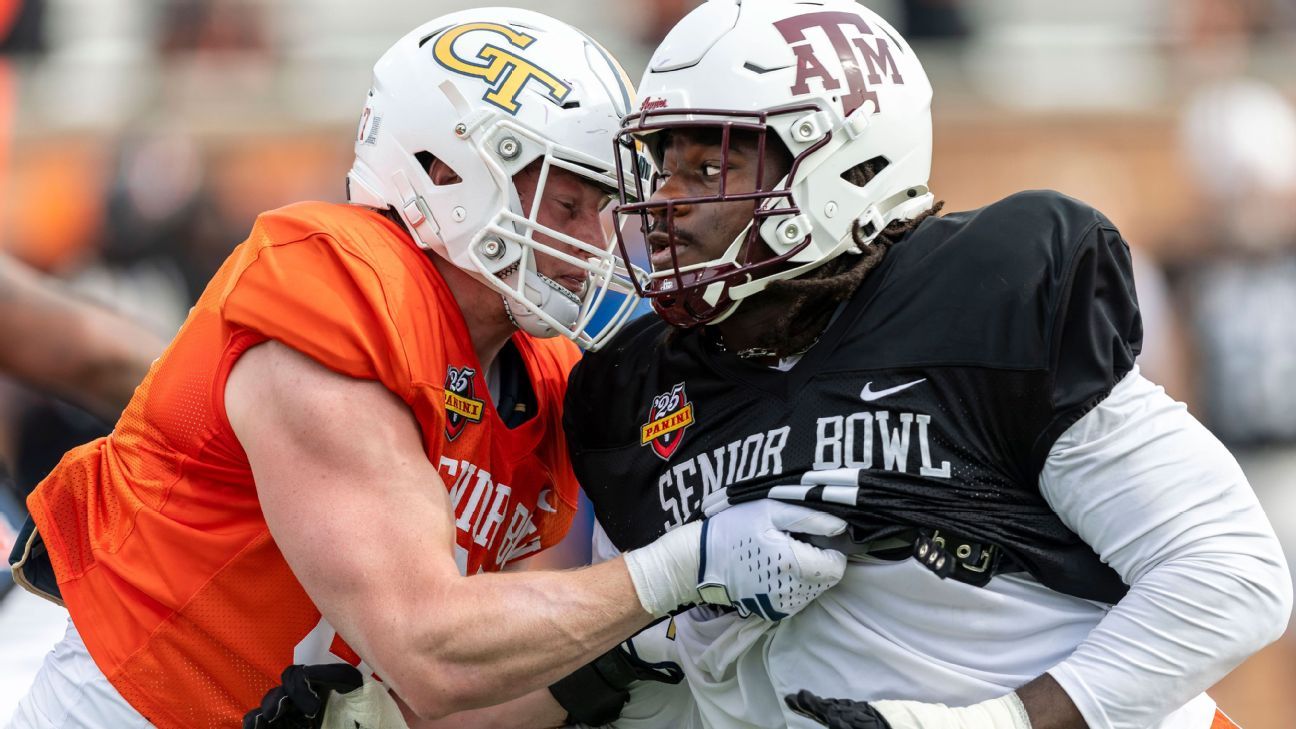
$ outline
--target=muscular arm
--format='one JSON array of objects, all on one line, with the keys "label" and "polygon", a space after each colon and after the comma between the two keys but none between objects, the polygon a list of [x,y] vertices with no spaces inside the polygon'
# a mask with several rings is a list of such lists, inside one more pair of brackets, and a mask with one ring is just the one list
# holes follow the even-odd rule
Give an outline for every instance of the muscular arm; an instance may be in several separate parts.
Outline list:
[{"label": "muscular arm", "polygon": [[164,342],[144,328],[112,312],[66,294],[57,285],[16,262],[0,256],[0,330],[9,344],[0,348],[0,370],[31,386],[68,398],[110,422],[115,421],[145,375],[153,359],[164,349]]},{"label": "muscular arm", "polygon": [[471,710],[436,719],[410,721],[409,729],[556,729],[566,725],[567,712],[557,703],[547,689],[540,689],[524,696],[495,706]]},{"label": "muscular arm", "polygon": [[229,420],[247,454],[268,525],[285,558],[324,616],[419,716],[433,718],[517,697],[552,683],[645,626],[652,617],[641,607],[623,558],[580,570],[460,576],[452,555],[455,533],[447,491],[425,454],[416,422],[406,405],[378,383],[343,377],[282,345],[270,341],[244,353],[230,375],[225,396]]}]

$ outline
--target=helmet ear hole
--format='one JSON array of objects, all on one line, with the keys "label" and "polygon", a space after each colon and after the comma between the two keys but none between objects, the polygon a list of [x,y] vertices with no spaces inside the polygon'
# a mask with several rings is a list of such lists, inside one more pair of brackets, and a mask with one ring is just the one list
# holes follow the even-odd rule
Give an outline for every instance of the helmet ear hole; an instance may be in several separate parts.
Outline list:
[{"label": "helmet ear hole", "polygon": [[415,154],[415,159],[428,175],[434,185],[443,186],[461,183],[462,179],[453,168],[429,152],[423,151]]},{"label": "helmet ear hole", "polygon": [[841,175],[843,180],[857,187],[864,187],[879,173],[889,165],[889,160],[883,156],[876,156],[844,171]]}]

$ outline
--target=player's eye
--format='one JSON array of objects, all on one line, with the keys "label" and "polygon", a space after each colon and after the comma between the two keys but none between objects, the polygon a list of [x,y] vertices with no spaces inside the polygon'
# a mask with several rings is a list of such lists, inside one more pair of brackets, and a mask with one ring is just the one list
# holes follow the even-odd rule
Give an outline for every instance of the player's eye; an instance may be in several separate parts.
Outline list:
[{"label": "player's eye", "polygon": [[702,172],[704,176],[709,178],[718,177],[722,171],[722,165],[715,163],[709,162],[702,165]]},{"label": "player's eye", "polygon": [[666,184],[670,177],[670,173],[664,169],[653,173],[650,179],[649,187],[650,195],[655,193]]}]

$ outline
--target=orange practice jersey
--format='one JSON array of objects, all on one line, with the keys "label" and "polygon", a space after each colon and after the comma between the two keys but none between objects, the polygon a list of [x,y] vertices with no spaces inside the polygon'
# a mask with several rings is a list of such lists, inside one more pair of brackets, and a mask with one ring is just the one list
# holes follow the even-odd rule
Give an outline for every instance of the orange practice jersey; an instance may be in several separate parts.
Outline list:
[{"label": "orange practice jersey", "polygon": [[[456,559],[465,574],[495,569],[552,545],[568,530],[578,490],[562,438],[559,413],[568,372],[579,353],[567,340],[539,340],[520,333],[513,337],[536,393],[539,412],[514,430],[505,427],[494,410],[460,310],[433,264],[397,225],[367,208],[305,202],[264,214],[210,283],[172,344],[153,366],[111,435],[70,451],[27,501],[49,551],[64,600],[95,662],[129,702],[161,729],[238,726],[242,713],[258,704],[309,632],[318,636],[321,617],[272,541],[261,511],[247,459],[225,416],[223,387],[239,354],[262,341],[276,339],[344,375],[379,381],[407,403],[419,423],[428,455],[451,494],[457,529]],[[347,657],[350,649],[334,640],[334,653]]]}]

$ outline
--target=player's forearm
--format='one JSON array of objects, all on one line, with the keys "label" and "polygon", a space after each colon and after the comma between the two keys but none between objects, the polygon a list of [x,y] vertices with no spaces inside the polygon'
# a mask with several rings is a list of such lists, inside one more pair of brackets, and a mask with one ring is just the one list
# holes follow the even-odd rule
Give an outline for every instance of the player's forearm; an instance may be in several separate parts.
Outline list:
[{"label": "player's forearm", "polygon": [[1052,676],[1044,674],[1018,689],[1017,693],[1030,719],[1032,729],[1088,729],[1086,722],[1071,698]]},{"label": "player's forearm", "polygon": [[0,259],[0,329],[22,345],[0,354],[0,369],[32,386],[51,392],[75,402],[110,422],[115,421],[165,343],[146,329],[120,315],[68,294],[55,283],[15,263]]},{"label": "player's forearm", "polygon": [[617,559],[577,571],[489,574],[457,579],[437,597],[435,607],[408,617],[423,624],[391,635],[416,636],[399,644],[375,646],[382,654],[399,656],[397,665],[385,667],[391,676],[384,676],[418,715],[432,718],[508,700],[549,685],[607,650],[648,624],[652,618],[641,606],[623,559]]},{"label": "player's forearm", "polygon": [[166,347],[166,342],[142,326],[106,310],[92,310],[88,308],[81,327],[86,330],[84,356],[77,363],[80,372],[74,382],[81,396],[89,400],[91,409],[111,422],[119,416],[148,372],[152,363]]},{"label": "player's forearm", "polygon": [[547,689],[539,689],[519,698],[489,707],[461,712],[440,718],[430,719],[406,718],[410,729],[555,729],[566,725],[567,713],[557,702]]}]

